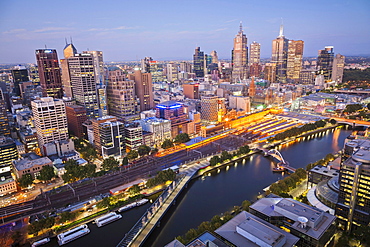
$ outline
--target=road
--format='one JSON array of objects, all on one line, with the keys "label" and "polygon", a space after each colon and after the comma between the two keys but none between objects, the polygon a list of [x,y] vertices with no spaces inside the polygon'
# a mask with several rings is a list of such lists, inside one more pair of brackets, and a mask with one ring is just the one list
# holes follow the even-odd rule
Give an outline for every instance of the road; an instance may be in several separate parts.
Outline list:
[{"label": "road", "polygon": [[114,188],[138,179],[146,179],[150,176],[155,174],[165,168],[175,165],[181,165],[201,158],[209,155],[218,153],[224,150],[232,150],[244,144],[244,140],[233,136],[228,136],[195,149],[189,150],[183,150],[161,157],[146,156],[138,160],[132,165],[125,167],[120,167],[120,171],[110,172],[103,176],[95,178],[81,180],[58,188],[50,191],[44,192],[38,196],[33,200],[0,208],[0,224],[4,223],[11,222],[17,219],[67,206],[68,204],[89,199],[101,194],[108,193],[110,189]]}]

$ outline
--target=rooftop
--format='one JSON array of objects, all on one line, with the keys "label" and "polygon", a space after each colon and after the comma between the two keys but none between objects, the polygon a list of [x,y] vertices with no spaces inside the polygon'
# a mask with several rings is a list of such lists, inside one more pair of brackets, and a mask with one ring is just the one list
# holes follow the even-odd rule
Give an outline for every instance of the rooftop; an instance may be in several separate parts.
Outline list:
[{"label": "rooftop", "polygon": [[294,246],[300,239],[287,232],[247,212],[243,211],[237,215],[232,219],[220,227],[215,232],[230,242],[237,246],[251,246],[251,247],[264,245],[269,246],[284,246],[282,247]]},{"label": "rooftop", "polygon": [[22,159],[14,161],[13,162],[13,163],[15,167],[18,171],[27,169],[31,168],[36,165],[41,165],[50,164],[53,162],[47,157],[41,157],[43,158],[33,159],[35,160],[27,159]]},{"label": "rooftop", "polygon": [[338,171],[333,169],[332,170],[330,166],[323,166],[317,165],[319,166],[316,166],[309,171],[312,172],[323,175],[333,177],[339,175]]}]

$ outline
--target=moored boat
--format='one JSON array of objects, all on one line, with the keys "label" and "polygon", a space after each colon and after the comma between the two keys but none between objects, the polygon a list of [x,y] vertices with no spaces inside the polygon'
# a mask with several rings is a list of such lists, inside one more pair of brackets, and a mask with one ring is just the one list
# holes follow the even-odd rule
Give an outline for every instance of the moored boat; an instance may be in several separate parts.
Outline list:
[{"label": "moored boat", "polygon": [[50,238],[46,238],[42,239],[33,243],[31,246],[31,247],[35,247],[40,246],[49,242],[50,240]]},{"label": "moored boat", "polygon": [[63,245],[68,243],[89,233],[90,233],[90,230],[86,224],[84,224],[65,232],[58,235],[57,234],[58,243],[59,245]]},{"label": "moored boat", "polygon": [[114,212],[112,212],[95,219],[96,226],[101,227],[112,222],[121,218],[123,217],[121,215]]}]

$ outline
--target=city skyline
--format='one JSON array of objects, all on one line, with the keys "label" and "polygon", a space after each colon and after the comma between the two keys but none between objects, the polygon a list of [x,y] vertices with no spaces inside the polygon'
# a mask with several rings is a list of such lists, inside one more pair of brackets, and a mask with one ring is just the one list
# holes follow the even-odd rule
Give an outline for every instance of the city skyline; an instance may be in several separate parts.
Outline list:
[{"label": "city skyline", "polygon": [[[55,2],[32,1],[4,2],[0,4],[4,12],[0,19],[0,40],[2,44],[0,51],[0,63],[35,63],[34,51],[46,46],[62,54],[62,50],[65,45],[65,38],[69,42],[71,36],[78,51],[85,50],[100,50],[104,52],[104,61],[139,61],[142,57],[150,56],[157,60],[182,59],[191,60],[194,49],[198,46],[206,53],[216,50],[221,59],[231,59],[231,51],[233,47],[233,39],[239,28],[240,20],[243,24],[243,30],[249,40],[248,47],[253,40],[261,44],[261,58],[271,58],[272,40],[278,36],[282,18],[284,23],[284,34],[289,39],[305,41],[304,56],[317,56],[317,52],[325,46],[334,46],[335,51],[345,55],[365,55],[370,54],[369,42],[370,34],[365,31],[370,18],[367,14],[370,7],[370,2],[362,0],[348,2],[329,0],[304,3],[288,0],[283,3],[271,1],[262,1],[250,3],[238,0],[231,3],[223,1],[191,1],[174,3],[164,0],[159,2],[143,1],[139,5],[134,2],[118,2],[109,1],[102,4],[97,1],[90,1],[89,5],[73,1]],[[75,6],[66,11],[64,6]]]}]

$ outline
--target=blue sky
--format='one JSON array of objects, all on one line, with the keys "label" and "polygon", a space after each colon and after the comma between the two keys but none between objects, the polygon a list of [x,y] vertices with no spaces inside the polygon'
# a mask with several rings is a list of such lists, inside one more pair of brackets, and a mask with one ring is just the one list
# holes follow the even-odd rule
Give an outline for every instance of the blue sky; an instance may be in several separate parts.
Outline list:
[{"label": "blue sky", "polygon": [[60,58],[62,58],[62,50],[65,44],[65,38],[72,37],[74,44],[79,52],[86,50],[103,50],[105,61],[118,61],[139,60],[147,55],[156,60],[175,59],[191,59],[196,45],[208,54],[213,50],[217,51],[220,58],[230,58],[233,44],[233,39],[239,28],[240,20],[249,42],[256,41],[261,43],[261,57],[271,57],[271,42],[278,34],[281,17],[284,23],[284,34],[289,39],[305,41],[304,56],[316,56],[318,50],[333,44],[335,53],[347,55],[370,55],[370,0],[311,0],[307,1],[295,0],[211,0],[144,0],[140,1],[128,0],[65,0],[61,1],[23,0],[1,0],[0,5],[0,63],[14,63],[35,62],[34,50],[45,47],[57,49]]}]

